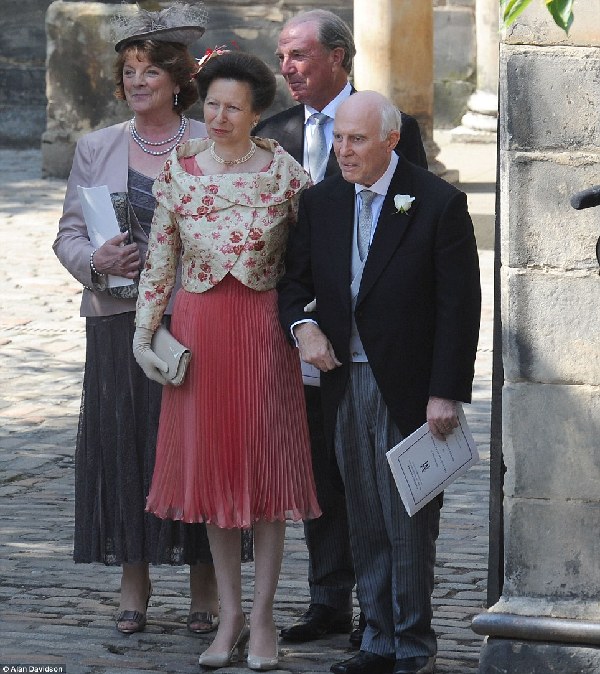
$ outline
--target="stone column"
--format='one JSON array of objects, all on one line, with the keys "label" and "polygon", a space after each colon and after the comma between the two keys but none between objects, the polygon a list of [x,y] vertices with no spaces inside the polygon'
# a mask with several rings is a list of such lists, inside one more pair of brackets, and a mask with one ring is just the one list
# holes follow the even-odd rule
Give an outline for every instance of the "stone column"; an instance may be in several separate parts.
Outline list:
[{"label": "stone column", "polygon": [[122,121],[129,116],[129,110],[125,103],[116,100],[113,95],[114,85],[112,77],[112,69],[115,56],[110,37],[110,22],[119,11],[136,11],[134,6],[125,7],[97,2],[67,2],[57,0],[49,6],[46,15],[47,54],[46,90],[48,101],[46,130],[42,136],[42,172],[44,176],[65,177],[69,174],[76,141],[82,135],[96,128]]},{"label": "stone column", "polygon": [[433,70],[434,64],[433,41],[433,5],[429,0],[416,2],[405,0],[394,1],[354,0],[354,31],[357,53],[354,63],[354,83],[358,90],[375,90],[387,96],[401,109],[418,119],[431,171],[447,179],[451,178],[443,164],[436,159],[439,149],[433,140]]},{"label": "stone column", "polygon": [[568,37],[555,26],[542,3],[532,3],[503,37],[500,58],[500,146],[501,280],[504,380],[502,397],[503,447],[506,470],[504,484],[504,579],[501,599],[472,623],[475,632],[486,635],[479,667],[480,674],[550,672],[565,674],[598,674],[600,670],[600,281],[594,248],[600,231],[600,209],[574,212],[569,203],[570,195],[600,182],[600,145],[596,103],[600,97],[600,4],[577,2],[575,22]]},{"label": "stone column", "polygon": [[461,121],[461,126],[454,130],[452,135],[455,140],[477,142],[496,142],[498,100],[497,96],[499,60],[499,5],[498,0],[476,0],[477,75],[477,88],[468,101],[468,109]]}]

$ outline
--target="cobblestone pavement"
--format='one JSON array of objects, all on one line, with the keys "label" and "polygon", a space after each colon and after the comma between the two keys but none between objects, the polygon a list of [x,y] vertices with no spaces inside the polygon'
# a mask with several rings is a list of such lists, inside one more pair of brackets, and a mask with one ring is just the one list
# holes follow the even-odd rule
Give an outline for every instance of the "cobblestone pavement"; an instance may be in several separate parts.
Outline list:
[{"label": "cobblestone pavement", "polygon": [[[94,565],[75,565],[71,559],[73,519],[73,462],[84,349],[84,323],[78,316],[79,288],[51,252],[64,191],[64,181],[40,179],[40,152],[0,150],[0,288],[0,631],[0,672],[6,664],[65,665],[69,674],[100,673],[142,674],[161,672],[198,672],[197,656],[212,638],[189,635],[184,624],[189,604],[186,568],[159,567],[153,570],[154,594],[150,602],[148,627],[143,633],[126,637],[115,632],[114,621],[120,570]],[[480,449],[481,462],[447,490],[438,547],[434,601],[434,624],[439,637],[438,674],[467,674],[476,672],[481,639],[470,630],[470,618],[484,608],[486,594],[490,395],[492,326],[492,251],[481,250],[484,309],[473,404],[465,411]],[[284,564],[276,602],[277,625],[287,625],[308,603],[306,577],[307,555],[300,524],[288,526]],[[351,656],[345,634],[302,645],[281,644],[281,672],[310,673],[327,672],[333,662]],[[222,674],[249,671],[242,666],[219,669]],[[251,568],[248,564],[245,596],[249,598]]]}]

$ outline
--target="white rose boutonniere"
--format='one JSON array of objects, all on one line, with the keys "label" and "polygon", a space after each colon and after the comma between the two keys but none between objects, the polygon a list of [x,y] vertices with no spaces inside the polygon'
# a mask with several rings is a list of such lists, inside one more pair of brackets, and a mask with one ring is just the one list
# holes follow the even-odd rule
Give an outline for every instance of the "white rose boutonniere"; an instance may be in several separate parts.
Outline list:
[{"label": "white rose boutonniere", "polygon": [[394,204],[396,208],[396,213],[406,214],[411,207],[413,202],[416,198],[409,195],[404,195],[398,194],[394,196]]}]

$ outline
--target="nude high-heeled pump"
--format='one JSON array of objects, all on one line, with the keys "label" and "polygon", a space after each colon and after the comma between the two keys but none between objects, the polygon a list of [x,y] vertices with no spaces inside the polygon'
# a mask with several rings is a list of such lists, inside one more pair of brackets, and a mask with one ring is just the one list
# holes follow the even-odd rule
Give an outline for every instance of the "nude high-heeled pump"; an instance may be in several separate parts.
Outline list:
[{"label": "nude high-heeled pump", "polygon": [[201,666],[215,668],[224,667],[243,658],[243,654],[247,643],[249,639],[250,631],[245,618],[244,619],[244,625],[233,645],[229,652],[221,653],[215,653],[209,654],[205,652],[200,655],[198,661]]},{"label": "nude high-heeled pump", "polygon": [[249,652],[247,658],[247,664],[250,669],[256,671],[265,671],[277,669],[279,664],[278,641],[278,636],[276,631],[275,636],[275,656],[271,657],[266,657],[254,655]]}]

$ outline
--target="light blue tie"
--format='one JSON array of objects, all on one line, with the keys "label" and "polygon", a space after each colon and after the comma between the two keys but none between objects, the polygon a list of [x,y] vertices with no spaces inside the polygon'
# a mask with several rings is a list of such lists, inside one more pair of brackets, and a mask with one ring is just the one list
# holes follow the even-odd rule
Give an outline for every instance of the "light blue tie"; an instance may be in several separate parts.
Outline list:
[{"label": "light blue tie", "polygon": [[359,193],[361,198],[361,205],[358,222],[357,241],[359,257],[362,262],[367,255],[370,243],[372,224],[372,203],[376,193],[370,190],[364,189]]},{"label": "light blue tie", "polygon": [[323,179],[325,173],[328,157],[327,143],[325,133],[325,124],[330,117],[320,112],[311,114],[311,119],[314,120],[314,127],[310,143],[308,147],[308,164],[311,177],[314,183],[316,183]]}]

